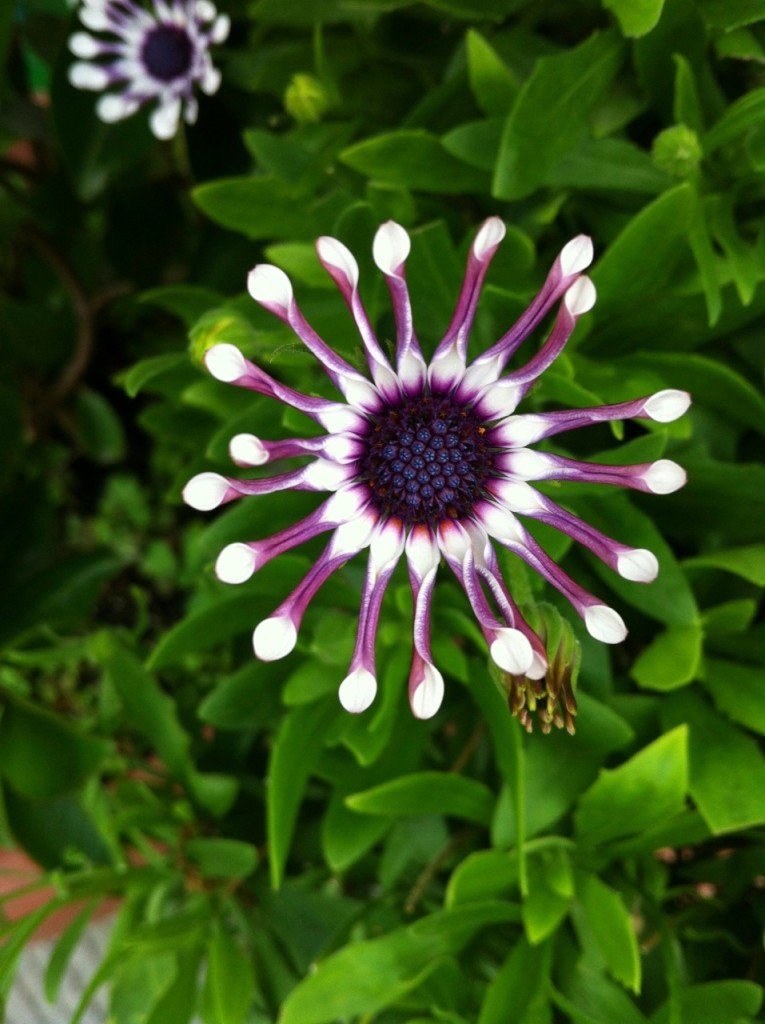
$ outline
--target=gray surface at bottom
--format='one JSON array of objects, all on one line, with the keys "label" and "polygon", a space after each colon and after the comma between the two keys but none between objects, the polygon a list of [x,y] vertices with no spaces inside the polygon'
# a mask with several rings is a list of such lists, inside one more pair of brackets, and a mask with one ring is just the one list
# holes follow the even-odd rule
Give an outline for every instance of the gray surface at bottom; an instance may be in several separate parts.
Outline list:
[{"label": "gray surface at bottom", "polygon": [[[23,952],[7,1006],[4,1024],[69,1024],[87,986],[103,959],[112,925],[110,918],[88,926],[73,954],[63,978],[57,1002],[53,1004],[47,1002],[44,991],[44,978],[50,956],[57,943],[56,938],[32,942]],[[108,1017],[108,992],[102,988],[95,995],[87,1011],[81,1019],[81,1024],[105,1024]]]}]

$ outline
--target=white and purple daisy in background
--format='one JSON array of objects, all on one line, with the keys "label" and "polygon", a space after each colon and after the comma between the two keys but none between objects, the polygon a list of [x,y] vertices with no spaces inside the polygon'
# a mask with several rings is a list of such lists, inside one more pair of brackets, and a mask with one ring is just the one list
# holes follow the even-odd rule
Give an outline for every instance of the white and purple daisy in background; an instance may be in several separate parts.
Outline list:
[{"label": "white and purple daisy in background", "polygon": [[211,0],[152,0],[151,12],[134,0],[84,0],[79,12],[81,23],[92,32],[108,34],[106,39],[98,38],[86,32],[77,32],[69,39],[70,50],[80,60],[69,67],[69,79],[74,87],[95,91],[116,90],[104,94],[97,103],[97,115],[106,122],[114,122],[127,118],[147,103],[157,102],[149,120],[152,132],[158,139],[169,139],[176,133],[181,113],[189,125],[196,121],[199,106],[193,90],[197,84],[208,95],[215,93],[220,85],[221,73],[213,66],[209,52],[211,45],[223,42],[228,36],[230,21],[227,15],[219,14]]},{"label": "white and purple daisy in background", "polygon": [[[624,467],[586,463],[528,448],[533,443],[589,424],[632,418],[671,422],[688,410],[690,395],[671,389],[616,405],[517,416],[514,412],[535,381],[561,353],[578,320],[595,304],[595,287],[583,273],[594,255],[590,239],[581,235],[563,247],[537,297],[519,319],[489,350],[467,363],[468,338],[484,278],[506,229],[494,216],[484,223],[472,244],[453,319],[428,365],[416,337],[404,272],[411,241],[402,226],[388,221],[376,233],[372,253],[390,291],[396,327],[395,368],[380,344],[360,299],[357,261],[340,241],[326,236],[317,241],[318,258],[340,290],[363,340],[370,379],[331,350],[302,316],[287,275],[273,265],[257,265],[247,278],[251,297],[290,326],[323,367],[345,401],[307,396],[275,380],[229,344],[216,344],[205,353],[206,368],[217,379],[271,397],[312,417],[326,432],[318,437],[272,441],[241,433],[231,440],[230,455],[238,466],[254,467],[291,457],[312,456],[311,462],[283,475],[243,480],[203,471],[183,489],[186,503],[205,512],[240,497],[291,489],[334,492],[310,516],[268,539],[229,544],[219,554],[215,570],[222,582],[242,583],[274,557],[320,534],[331,532],[330,541],[304,580],[253,633],[254,653],[263,660],[279,659],[293,650],[307,605],[328,577],[366,547],[369,551],[354,654],[338,694],[346,710],[362,713],[376,697],[375,638],[384,591],[401,557],[405,555],[414,598],[414,645],[408,692],[413,713],[422,720],[435,714],[443,699],[444,681],[433,661],[430,644],[430,609],[436,575],[442,557],[465,591],[494,661],[508,675],[542,679],[548,670],[545,646],[522,616],[499,570],[494,541],[514,552],[569,600],[592,636],[608,644],[624,640],[627,628],[618,613],[581,587],[553,562],[523,525],[522,517],[536,518],[570,535],[627,580],[648,583],[658,575],[656,556],[607,537],[535,489],[528,481],[571,480],[610,484],[660,494],[670,493],[685,483],[685,471],[669,460]],[[507,364],[523,341],[557,303],[558,311],[547,340],[525,365],[505,373]]]}]

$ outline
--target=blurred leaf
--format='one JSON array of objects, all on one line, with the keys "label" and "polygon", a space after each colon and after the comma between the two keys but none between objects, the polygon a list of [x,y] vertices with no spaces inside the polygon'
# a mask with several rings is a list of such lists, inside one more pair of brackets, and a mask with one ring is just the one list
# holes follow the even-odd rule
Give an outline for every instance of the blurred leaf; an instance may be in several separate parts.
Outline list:
[{"label": "blurred leaf", "polygon": [[735,141],[738,137],[762,124],[765,120],[765,88],[756,88],[731,103],[717,122],[707,133],[703,140],[706,154],[710,154],[723,146]]},{"label": "blurred leaf", "polygon": [[318,702],[297,708],[287,713],[274,740],[268,771],[267,827],[269,840],[269,861],[272,887],[278,888],[281,884],[300,805],[308,779],[315,768],[324,745],[328,727],[340,712],[336,700]]},{"label": "blurred leaf", "polygon": [[505,116],[518,93],[518,82],[514,75],[487,40],[477,30],[470,28],[466,35],[466,43],[469,81],[471,89],[480,107],[488,117]]},{"label": "blurred leaf", "polygon": [[342,949],[324,961],[293,990],[282,1007],[279,1024],[330,1024],[338,1019],[373,1013],[397,1001],[408,992],[416,988],[438,965],[440,958],[449,953],[458,953],[478,931],[489,926],[503,924],[518,918],[514,908],[508,904],[489,902],[432,914],[407,927],[396,929],[384,937],[354,943]]},{"label": "blurred leaf", "polygon": [[450,815],[485,825],[489,822],[494,804],[494,797],[488,787],[474,780],[457,775],[434,772],[423,772],[400,777],[366,791],[354,794],[346,798],[346,804],[352,809],[367,814],[401,816],[416,814],[437,814]]},{"label": "blurred leaf", "polygon": [[204,213],[219,225],[239,232],[254,240],[259,240],[273,237],[311,239],[318,233],[316,221],[311,211],[305,208],[305,203],[297,203],[291,190],[275,177],[251,177],[221,179],[196,187],[192,194],[194,201]]},{"label": "blurred leaf", "polygon": [[44,979],[44,990],[46,999],[51,1003],[57,1002],[61,984],[75,950],[78,945],[96,910],[98,900],[92,900],[85,905],[67,926],[57,941],[48,961]]},{"label": "blurred leaf", "polygon": [[213,929],[208,950],[207,970],[202,996],[202,1017],[205,1024],[244,1024],[249,1018],[255,987],[250,959],[241,946],[220,922]]},{"label": "blurred leaf", "polygon": [[[694,197],[690,185],[682,184],[666,192],[641,210],[627,225],[610,245],[593,270],[592,277],[598,291],[599,307],[621,302],[633,296],[650,295],[667,283],[686,240],[693,206]],[[643,258],[646,251],[652,252],[650,261]]]},{"label": "blurred leaf", "polygon": [[579,46],[561,54],[540,59],[532,74],[522,87],[505,126],[491,193],[498,199],[518,199],[535,191],[562,159],[580,143],[587,130],[587,118],[593,106],[605,93],[618,70],[622,57],[621,43],[615,33],[607,32],[594,35]]},{"label": "blurred leaf", "polygon": [[758,1013],[763,1002],[763,990],[761,986],[748,980],[711,981],[682,988],[672,1000],[673,1005],[665,1004],[651,1019],[651,1024],[672,1024],[679,1019],[680,1024],[747,1024],[749,1018]]},{"label": "blurred leaf", "polygon": [[444,149],[437,137],[421,130],[402,129],[354,144],[341,153],[340,159],[353,169],[373,179],[376,183],[438,193],[454,194],[483,191],[488,183],[485,176],[454,157]]},{"label": "blurred leaf", "polygon": [[701,680],[718,709],[734,721],[753,731],[765,736],[765,689],[762,685],[763,673],[761,668],[744,665],[732,661],[706,657],[704,665],[704,672]]},{"label": "blurred leaf", "polygon": [[5,704],[0,721],[0,772],[19,794],[33,800],[46,800],[77,788],[87,777],[97,771],[111,750],[111,744],[104,740],[86,735],[60,717],[15,699]]},{"label": "blurred leaf", "polygon": [[106,581],[121,568],[121,561],[109,553],[94,552],[85,554],[70,554],[17,582],[12,594],[6,590],[4,599],[0,604],[0,645],[6,645],[27,631],[42,627],[61,628],[75,625],[89,613]]},{"label": "blurred leaf", "polygon": [[221,775],[198,773],[190,755],[191,739],[179,722],[176,705],[170,697],[162,691],[154,679],[131,652],[107,635],[102,634],[94,639],[92,650],[94,656],[104,668],[127,710],[132,723],[152,744],[169,771],[186,783],[197,800],[214,814],[222,814],[231,806],[237,791],[236,779]]},{"label": "blurred leaf", "polygon": [[624,36],[635,37],[643,36],[653,29],[661,16],[664,0],[602,0],[603,6],[612,11],[618,20]]},{"label": "blurred leaf", "polygon": [[639,993],[641,985],[641,965],[637,939],[630,915],[620,895],[592,874],[582,874],[577,877],[576,891],[577,901],[582,906],[584,920],[589,931],[612,976],[634,992]]},{"label": "blurred leaf", "polygon": [[680,727],[689,733],[690,792],[704,819],[714,833],[723,833],[765,823],[765,760],[755,741],[711,711],[707,703],[696,695],[686,694],[681,702],[678,694],[669,698],[662,707],[662,720],[670,726],[679,719],[688,724]]},{"label": "blurred leaf", "polygon": [[530,944],[536,946],[554,933],[568,912],[573,894],[573,879],[569,856],[566,850],[553,847],[528,858],[528,892],[523,901],[522,914],[525,932]]},{"label": "blurred leaf", "polygon": [[735,28],[765,19],[765,0],[699,0],[699,6],[706,20],[715,28],[721,29],[727,32]]},{"label": "blurred leaf", "polygon": [[683,726],[679,726],[651,743],[617,768],[602,771],[596,781],[580,798],[575,816],[576,835],[586,846],[599,845],[620,837],[637,833],[683,810],[688,789],[688,729]]},{"label": "blurred leaf", "polygon": [[606,501],[585,500],[577,499],[577,510],[583,510],[588,522],[630,546],[648,548],[658,557],[660,568],[659,576],[649,587],[623,580],[601,563],[592,562],[594,568],[612,590],[619,594],[622,599],[657,620],[669,625],[692,626],[698,622],[699,614],[695,598],[687,579],[665,539],[649,517],[632,505],[622,495],[613,495]]},{"label": "blurred leaf", "polygon": [[671,626],[660,635],[640,653],[631,670],[631,674],[641,687],[654,690],[664,691],[673,690],[686,685],[696,678],[701,659],[703,634],[700,625]]},{"label": "blurred leaf", "polygon": [[515,943],[511,952],[487,989],[478,1020],[478,1024],[506,1024],[511,1021],[515,1024],[530,1024],[539,1019],[536,1015],[547,1005],[547,980],[550,969],[550,948],[531,945],[521,938]]},{"label": "blurred leaf", "polygon": [[147,358],[134,365],[120,380],[130,398],[134,398],[149,383],[171,371],[188,367],[188,356],[184,353],[171,353]]},{"label": "blurred leaf", "polygon": [[236,879],[243,878],[252,873],[257,865],[258,857],[256,848],[251,844],[240,840],[210,837],[196,837],[186,843],[184,849],[185,856],[197,866],[204,877],[227,878]]},{"label": "blurred leaf", "polygon": [[293,556],[282,556],[277,562],[265,566],[257,573],[258,589],[226,595],[206,607],[192,612],[164,635],[154,649],[148,661],[149,668],[160,669],[182,662],[188,655],[205,650],[238,634],[252,630],[254,625],[269,614],[278,600],[273,596],[280,593],[288,594],[308,567],[303,559]]},{"label": "blurred leaf", "polygon": [[121,460],[125,453],[126,441],[121,421],[108,401],[101,394],[86,388],[78,391],[75,406],[75,421],[78,441],[87,456],[99,463],[107,465]]}]

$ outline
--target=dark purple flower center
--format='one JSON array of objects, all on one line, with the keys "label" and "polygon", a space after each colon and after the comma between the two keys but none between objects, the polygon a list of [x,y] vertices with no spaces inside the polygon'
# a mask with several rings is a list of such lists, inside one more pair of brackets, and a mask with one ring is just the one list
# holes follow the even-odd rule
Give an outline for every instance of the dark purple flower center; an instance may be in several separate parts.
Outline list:
[{"label": "dark purple flower center", "polygon": [[191,66],[193,45],[185,29],[173,25],[159,24],[149,32],[142,47],[141,58],[148,73],[154,78],[164,82],[169,82],[186,74]]},{"label": "dark purple flower center", "polygon": [[359,477],[367,482],[378,510],[383,514],[397,517],[410,524],[421,523],[435,524],[445,519],[456,519],[469,514],[482,494],[485,482],[493,474],[494,453],[485,440],[486,428],[470,411],[448,397],[423,395],[386,409],[371,418],[367,450],[359,461]]}]

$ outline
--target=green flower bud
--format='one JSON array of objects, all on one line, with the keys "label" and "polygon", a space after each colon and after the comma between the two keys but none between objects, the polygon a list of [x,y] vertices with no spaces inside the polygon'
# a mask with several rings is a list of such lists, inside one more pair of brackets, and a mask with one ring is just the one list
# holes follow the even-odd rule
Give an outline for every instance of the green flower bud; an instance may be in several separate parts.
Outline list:
[{"label": "green flower bud", "polygon": [[286,90],[284,98],[285,109],[298,123],[314,123],[320,121],[331,105],[332,98],[329,90],[321,80],[312,75],[305,73],[297,73],[292,78]]},{"label": "green flower bud", "polygon": [[665,129],[655,137],[652,147],[652,158],[657,167],[673,177],[680,178],[688,178],[697,171],[703,157],[702,147],[695,131],[683,124],[678,124]]}]

